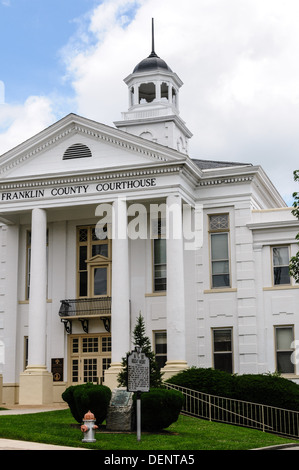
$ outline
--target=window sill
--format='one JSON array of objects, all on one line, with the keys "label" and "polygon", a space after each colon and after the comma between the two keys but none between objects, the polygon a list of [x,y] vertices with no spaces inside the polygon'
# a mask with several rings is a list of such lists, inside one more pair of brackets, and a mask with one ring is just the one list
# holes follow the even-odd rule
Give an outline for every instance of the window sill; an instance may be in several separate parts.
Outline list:
[{"label": "window sill", "polygon": [[160,291],[162,292],[147,293],[146,292],[145,297],[153,297],[166,296],[166,291]]},{"label": "window sill", "polygon": [[[19,299],[18,304],[29,304],[29,300],[20,300]],[[52,303],[52,299],[47,299],[47,303]]]},{"label": "window sill", "polygon": [[264,291],[280,290],[297,289],[299,288],[299,285],[289,285],[285,284],[287,285],[278,285],[270,287],[264,287],[263,290]]},{"label": "window sill", "polygon": [[237,288],[214,288],[212,289],[207,289],[203,291],[205,293],[203,294],[218,293],[235,292],[237,292]]},{"label": "window sill", "polygon": [[295,373],[280,373],[280,376],[287,379],[294,379],[299,378],[299,375]]}]

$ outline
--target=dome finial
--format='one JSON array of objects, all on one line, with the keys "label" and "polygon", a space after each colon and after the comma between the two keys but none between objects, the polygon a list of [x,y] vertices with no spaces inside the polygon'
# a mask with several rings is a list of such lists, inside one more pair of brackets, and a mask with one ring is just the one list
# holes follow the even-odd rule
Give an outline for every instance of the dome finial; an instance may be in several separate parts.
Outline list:
[{"label": "dome finial", "polygon": [[154,40],[154,18],[152,18],[152,53],[155,53]]},{"label": "dome finial", "polygon": [[152,18],[152,50],[150,55],[148,56],[151,57],[158,57],[155,51],[154,36],[154,18]]}]

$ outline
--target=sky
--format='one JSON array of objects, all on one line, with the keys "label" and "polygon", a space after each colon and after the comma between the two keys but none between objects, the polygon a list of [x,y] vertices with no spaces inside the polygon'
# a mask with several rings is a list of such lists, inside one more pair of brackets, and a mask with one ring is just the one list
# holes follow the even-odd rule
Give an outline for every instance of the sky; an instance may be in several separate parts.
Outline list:
[{"label": "sky", "polygon": [[299,191],[298,182],[294,182],[293,171],[299,168],[299,57],[299,0],[139,0],[0,0],[0,155],[57,121],[69,113],[75,113],[111,126],[121,118],[121,112],[128,110],[128,93],[124,80],[133,70],[136,64],[151,53],[151,18],[155,20],[155,51],[184,82],[180,92],[180,115],[193,134],[189,148],[190,158],[196,158],[260,164],[289,206],[293,204],[293,191]]}]

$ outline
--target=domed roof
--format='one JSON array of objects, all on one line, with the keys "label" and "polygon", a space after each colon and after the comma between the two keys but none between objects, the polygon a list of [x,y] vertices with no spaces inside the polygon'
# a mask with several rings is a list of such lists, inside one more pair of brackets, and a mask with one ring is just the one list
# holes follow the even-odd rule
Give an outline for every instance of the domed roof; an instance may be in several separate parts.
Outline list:
[{"label": "domed roof", "polygon": [[133,71],[133,73],[142,72],[146,72],[152,70],[162,69],[172,73],[172,71],[165,61],[158,56],[153,50],[151,54],[136,65]]}]

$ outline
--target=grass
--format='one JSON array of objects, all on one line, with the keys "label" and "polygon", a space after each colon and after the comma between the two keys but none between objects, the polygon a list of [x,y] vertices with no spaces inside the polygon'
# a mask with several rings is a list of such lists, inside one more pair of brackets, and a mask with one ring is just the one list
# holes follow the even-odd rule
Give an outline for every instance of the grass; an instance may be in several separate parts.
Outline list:
[{"label": "grass", "polygon": [[290,443],[295,443],[295,441],[260,431],[229,425],[211,422],[181,415],[178,420],[163,432],[159,433],[141,433],[141,440],[137,441],[136,433],[110,433],[99,430],[96,434],[96,443],[82,443],[83,435],[78,424],[71,415],[70,410],[62,410],[32,414],[0,416],[0,438],[14,439],[75,447],[83,447],[98,450],[107,450],[111,451],[122,450],[175,450],[179,451],[200,450],[246,450],[268,446]]}]

